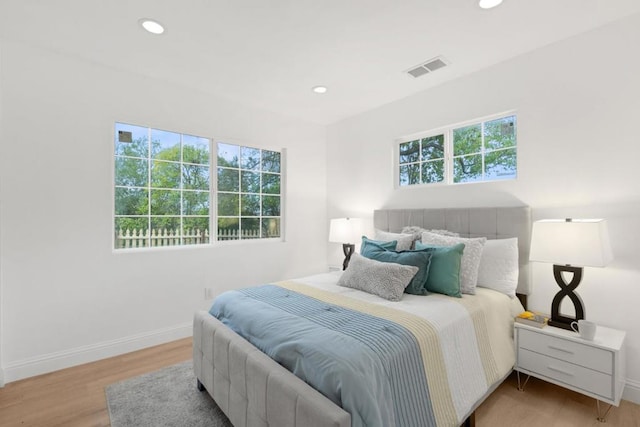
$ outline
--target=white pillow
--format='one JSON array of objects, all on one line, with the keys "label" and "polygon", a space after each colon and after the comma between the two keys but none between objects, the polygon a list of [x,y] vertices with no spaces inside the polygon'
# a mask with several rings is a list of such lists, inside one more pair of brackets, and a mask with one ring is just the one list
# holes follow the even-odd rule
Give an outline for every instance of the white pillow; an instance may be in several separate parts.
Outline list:
[{"label": "white pillow", "polygon": [[518,242],[517,238],[487,240],[484,246],[478,272],[478,277],[477,286],[493,289],[511,297],[515,297],[518,283],[519,267]]},{"label": "white pillow", "polygon": [[339,279],[336,285],[361,290],[376,295],[391,301],[399,301],[402,297],[404,290],[419,269],[418,267],[398,264],[389,262],[382,262],[366,258],[355,252],[351,258],[348,267],[343,273]]},{"label": "white pillow", "polygon": [[452,246],[456,244],[463,243],[465,246],[461,261],[460,272],[460,289],[461,293],[470,294],[475,294],[475,290],[478,278],[478,270],[484,245],[487,239],[485,237],[477,238],[467,238],[447,236],[429,232],[423,232],[422,237],[422,243],[441,246]]},{"label": "white pillow", "polygon": [[396,251],[401,251],[410,250],[412,246],[413,242],[413,236],[410,234],[392,233],[379,230],[375,229],[375,235],[374,240],[385,241],[391,241],[396,240],[397,242]]}]

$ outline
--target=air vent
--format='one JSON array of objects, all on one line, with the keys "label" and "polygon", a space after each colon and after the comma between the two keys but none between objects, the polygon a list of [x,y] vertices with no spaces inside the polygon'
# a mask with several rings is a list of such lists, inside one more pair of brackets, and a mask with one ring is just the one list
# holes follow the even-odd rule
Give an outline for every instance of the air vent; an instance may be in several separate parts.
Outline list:
[{"label": "air vent", "polygon": [[433,58],[424,63],[405,71],[410,75],[415,78],[419,77],[447,66],[448,64],[443,57],[439,56],[440,57]]}]

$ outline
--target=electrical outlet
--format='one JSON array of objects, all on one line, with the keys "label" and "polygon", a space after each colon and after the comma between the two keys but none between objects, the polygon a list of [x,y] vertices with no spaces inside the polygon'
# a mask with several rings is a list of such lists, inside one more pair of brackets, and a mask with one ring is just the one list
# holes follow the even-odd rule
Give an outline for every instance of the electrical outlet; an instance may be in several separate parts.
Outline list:
[{"label": "electrical outlet", "polygon": [[204,299],[206,300],[210,300],[214,299],[215,295],[214,294],[214,289],[212,288],[204,288]]}]

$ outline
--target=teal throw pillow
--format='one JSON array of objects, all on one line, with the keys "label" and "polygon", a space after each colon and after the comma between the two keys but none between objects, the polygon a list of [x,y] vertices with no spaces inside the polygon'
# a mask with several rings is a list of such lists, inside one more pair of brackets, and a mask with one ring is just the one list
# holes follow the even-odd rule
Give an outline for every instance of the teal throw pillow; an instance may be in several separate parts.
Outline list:
[{"label": "teal throw pillow", "polygon": [[416,242],[416,250],[427,250],[432,254],[431,259],[431,263],[426,283],[426,289],[430,292],[439,293],[455,297],[461,297],[460,286],[460,268],[462,256],[465,246],[463,243],[448,247],[437,246],[424,244],[420,242]]},{"label": "teal throw pillow", "polygon": [[368,251],[368,244],[375,244],[387,250],[395,251],[397,246],[397,240],[387,241],[381,241],[370,239],[369,240],[366,236],[362,236],[362,243],[361,247],[360,252],[363,256],[363,251]]},{"label": "teal throw pillow", "polygon": [[376,243],[370,241],[364,242],[364,239],[361,251],[361,255],[367,258],[372,259],[377,261],[393,263],[418,267],[420,268],[403,292],[416,295],[424,295],[428,294],[426,283],[429,272],[430,261],[432,255],[430,250],[424,251],[391,251]]}]

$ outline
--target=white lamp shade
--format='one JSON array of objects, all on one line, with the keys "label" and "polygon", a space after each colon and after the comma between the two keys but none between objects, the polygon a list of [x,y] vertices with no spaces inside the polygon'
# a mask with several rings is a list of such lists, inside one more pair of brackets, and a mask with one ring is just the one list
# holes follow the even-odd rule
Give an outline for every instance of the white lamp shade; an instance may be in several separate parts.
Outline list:
[{"label": "white lamp shade", "polygon": [[574,219],[569,221],[564,219],[534,221],[531,240],[530,261],[548,262],[559,265],[569,265],[579,267],[604,267],[613,259],[606,220],[602,219]]},{"label": "white lamp shade", "polygon": [[334,219],[331,219],[330,225],[329,242],[354,244],[361,239],[363,228],[363,220],[358,218],[338,218]]}]

